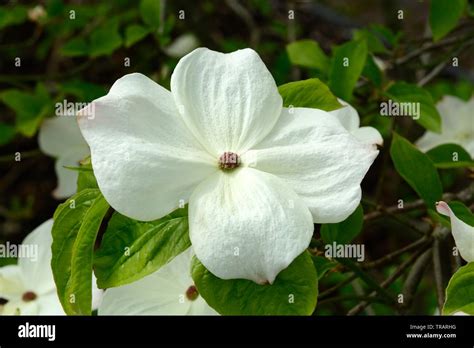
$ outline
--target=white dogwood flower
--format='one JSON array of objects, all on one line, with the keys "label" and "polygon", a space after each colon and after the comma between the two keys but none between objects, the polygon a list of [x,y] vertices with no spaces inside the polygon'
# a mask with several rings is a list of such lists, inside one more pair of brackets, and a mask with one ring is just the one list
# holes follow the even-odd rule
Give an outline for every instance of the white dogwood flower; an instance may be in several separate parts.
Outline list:
[{"label": "white dogwood flower", "polygon": [[104,294],[102,302],[98,310],[98,315],[213,315],[217,314],[206,302],[198,292],[191,277],[191,262],[193,254],[191,247],[189,249],[177,256],[167,264],[155,272],[133,283],[118,287],[107,289]]},{"label": "white dogwood flower", "polygon": [[37,254],[35,258],[19,257],[17,265],[10,265],[0,268],[0,298],[9,301],[4,304],[0,313],[6,315],[54,315],[65,314],[58,298],[50,264],[51,260],[51,248],[52,238],[51,231],[53,223],[52,219],[45,222],[38,227],[25,238],[22,244],[32,249],[37,247]]},{"label": "white dogwood flower", "polygon": [[[18,257],[18,265],[9,265],[0,268],[0,298],[7,302],[0,306],[0,314],[5,315],[65,315],[58,297],[51,267],[51,252],[53,219],[49,219],[39,226],[26,237],[22,242],[23,248],[27,247],[30,248],[30,257]],[[102,291],[95,286],[93,290],[93,308],[97,308],[100,302]]]},{"label": "white dogwood flower", "polygon": [[356,109],[342,99],[338,98],[338,100],[343,106],[342,108],[329,112],[338,118],[343,127],[359,140],[364,143],[383,146],[383,139],[380,133],[377,129],[368,126],[360,127],[360,118],[358,113]]},{"label": "white dogwood flower", "polygon": [[458,250],[462,258],[469,262],[474,262],[474,227],[469,225],[457,217],[447,203],[442,201],[436,203],[436,210],[441,214],[449,217],[451,222],[451,228],[454,239]]},{"label": "white dogwood flower", "polygon": [[452,96],[444,96],[436,106],[441,116],[442,128],[440,134],[428,131],[415,143],[422,151],[427,151],[439,145],[447,143],[453,143],[461,146],[474,158],[474,97],[467,102]]},{"label": "white dogwood flower", "polygon": [[80,160],[87,156],[90,152],[86,142],[82,136],[78,126],[76,117],[70,116],[60,116],[44,120],[40,128],[38,141],[41,151],[48,155],[57,158],[55,165],[55,169],[58,180],[58,186],[53,192],[53,196],[58,199],[66,198],[72,195],[76,192],[78,172],[64,167],[69,166],[77,167]]},{"label": "white dogwood flower", "polygon": [[256,52],[249,48],[226,54],[198,48],[180,60],[171,78],[171,92],[141,74],[129,74],[116,81],[107,95],[94,101],[95,118],[79,117],[80,128],[91,149],[92,165],[101,191],[114,209],[127,216],[139,220],[154,220],[172,212],[184,202],[189,202],[189,225],[191,242],[197,257],[211,273],[223,279],[245,278],[260,283],[273,282],[276,276],[307,248],[313,233],[313,222],[332,223],[344,220],[355,210],[361,199],[360,183],[378,153],[371,145],[361,143],[348,133],[332,115],[321,110],[305,108],[284,109],[274,80]]}]

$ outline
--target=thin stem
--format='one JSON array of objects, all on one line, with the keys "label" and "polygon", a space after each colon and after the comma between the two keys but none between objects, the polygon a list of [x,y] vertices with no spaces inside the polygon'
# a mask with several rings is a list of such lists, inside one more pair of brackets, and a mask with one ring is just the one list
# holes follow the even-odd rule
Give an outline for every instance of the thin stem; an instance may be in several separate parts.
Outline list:
[{"label": "thin stem", "polygon": [[419,284],[428,266],[431,259],[433,250],[430,248],[423,253],[416,261],[410,271],[406,279],[403,290],[403,298],[404,296],[403,307],[404,309],[408,309],[410,307]]},{"label": "thin stem", "polygon": [[352,282],[353,280],[357,278],[357,274],[353,274],[341,282],[327,289],[319,294],[318,298],[323,299],[331,294],[336,291],[348,284]]},{"label": "thin stem", "polygon": [[[410,266],[412,264],[417,260],[419,256],[424,253],[427,248],[427,245],[419,250],[414,254],[407,260],[400,265],[393,274],[388,277],[384,282],[382,282],[380,286],[383,288],[387,288],[389,286],[401,276]],[[356,315],[365,309],[370,303],[370,301],[363,301],[348,311],[347,315],[349,316]],[[377,296],[377,294],[374,290],[369,296],[373,298]]]},{"label": "thin stem", "polygon": [[377,302],[387,304],[387,301],[383,298],[379,296],[371,297],[372,296],[356,295],[342,295],[340,296],[332,297],[324,299],[320,301],[318,301],[318,306],[324,305],[325,304],[334,302],[351,301],[366,301]]},{"label": "thin stem", "polygon": [[360,268],[366,269],[370,269],[379,267],[387,264],[393,261],[401,255],[412,250],[416,249],[420,246],[429,242],[430,238],[428,237],[423,237],[412,243],[398,250],[388,254],[383,257],[373,261],[362,264]]}]

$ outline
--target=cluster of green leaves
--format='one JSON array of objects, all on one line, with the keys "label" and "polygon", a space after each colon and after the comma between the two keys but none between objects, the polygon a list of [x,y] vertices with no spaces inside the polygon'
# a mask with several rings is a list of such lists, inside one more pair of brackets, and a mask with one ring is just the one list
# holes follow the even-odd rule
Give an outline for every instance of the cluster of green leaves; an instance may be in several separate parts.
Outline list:
[{"label": "cluster of green leaves", "polygon": [[[88,102],[105,94],[106,90],[102,85],[84,81],[79,74],[98,57],[111,56],[121,48],[127,49],[148,38],[153,47],[163,48],[172,41],[171,35],[177,18],[171,13],[166,16],[162,13],[162,3],[158,0],[141,0],[136,3],[125,1],[72,4],[62,0],[48,0],[44,4],[36,6],[32,5],[10,4],[0,6],[0,29],[12,32],[17,28],[29,31],[31,24],[36,26],[35,32],[28,40],[18,43],[1,43],[0,54],[6,61],[10,61],[20,73],[5,75],[4,79],[14,87],[0,91],[0,102],[13,111],[13,119],[9,122],[7,117],[0,121],[0,145],[5,145],[12,141],[16,136],[31,137],[36,134],[43,119],[54,115],[54,104],[66,98],[70,101]],[[29,75],[24,67],[30,62],[40,66],[50,66],[44,62],[50,59],[61,65],[74,59],[79,62],[78,58],[88,59],[72,69],[68,68],[62,73],[50,73],[48,68],[44,74]],[[38,81],[33,89],[21,81]],[[26,56],[27,50],[31,45],[35,48],[33,56]]]}]

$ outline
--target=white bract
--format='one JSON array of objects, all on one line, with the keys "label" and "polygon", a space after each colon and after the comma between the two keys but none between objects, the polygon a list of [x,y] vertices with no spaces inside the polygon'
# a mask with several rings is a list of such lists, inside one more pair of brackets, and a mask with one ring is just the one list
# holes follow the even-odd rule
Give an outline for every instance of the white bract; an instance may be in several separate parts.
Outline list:
[{"label": "white bract", "polygon": [[175,39],[170,45],[163,49],[168,56],[176,58],[180,58],[189,53],[194,49],[200,45],[197,38],[193,33],[188,33],[180,36]]},{"label": "white bract", "polygon": [[100,190],[114,209],[131,218],[148,221],[165,216],[188,201],[190,238],[197,257],[211,273],[223,279],[245,278],[260,283],[273,282],[276,276],[307,248],[313,234],[313,223],[334,223],[344,220],[355,210],[361,199],[360,183],[379,152],[371,145],[361,143],[346,131],[335,117],[321,110],[305,108],[284,108],[275,82],[256,52],[248,48],[227,54],[199,48],[180,60],[171,78],[171,92],[141,74],[129,74],[116,81],[107,95],[94,101],[95,118],[79,117],[80,128],[91,149],[92,163]]},{"label": "white bract", "polygon": [[190,274],[191,268],[191,262],[193,254],[191,247],[189,249],[177,256],[171,261],[156,272],[130,284],[106,290],[101,304],[98,311],[98,315],[213,315],[217,314],[205,301],[197,292]]},{"label": "white bract", "polygon": [[56,158],[55,168],[58,180],[58,186],[53,192],[53,196],[58,199],[66,198],[72,195],[76,192],[78,172],[64,167],[67,166],[77,167],[80,161],[90,153],[88,146],[81,134],[77,122],[77,118],[73,116],[58,116],[44,121],[39,132],[39,146],[42,152]]},{"label": "white bract", "polygon": [[453,143],[461,146],[474,158],[474,97],[467,102],[452,96],[444,96],[442,100],[437,104],[437,108],[441,116],[442,125],[442,129],[440,134],[428,131],[415,143],[422,151],[427,151],[439,145],[447,143]]},{"label": "white bract", "polygon": [[441,201],[436,204],[437,211],[441,214],[449,217],[451,222],[451,228],[454,239],[458,250],[462,258],[469,262],[474,262],[474,227],[469,225],[458,218],[453,212],[449,206],[446,202]]},{"label": "white bract", "polygon": [[360,141],[364,143],[383,146],[383,139],[379,131],[375,128],[366,126],[364,127],[360,127],[360,120],[359,115],[356,109],[349,104],[343,100],[338,98],[338,100],[343,106],[342,108],[329,112],[331,114],[337,117],[337,118],[345,129],[347,130]]},{"label": "white bract", "polygon": [[[53,219],[45,221],[26,237],[22,243],[23,247],[27,246],[33,250],[33,248],[37,250],[35,257],[18,257],[18,265],[9,265],[0,268],[0,298],[8,301],[2,306],[0,306],[0,314],[7,315],[63,315],[65,314],[59,301],[51,267],[51,252]],[[94,286],[93,293],[93,308],[97,308],[101,298],[102,291],[98,289]],[[93,283],[95,284],[95,277]]]}]

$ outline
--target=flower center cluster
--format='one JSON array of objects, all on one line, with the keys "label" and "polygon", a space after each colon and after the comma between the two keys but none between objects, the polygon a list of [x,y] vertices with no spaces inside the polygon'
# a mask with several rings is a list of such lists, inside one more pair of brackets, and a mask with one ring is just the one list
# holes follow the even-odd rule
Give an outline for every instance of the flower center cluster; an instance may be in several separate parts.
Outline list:
[{"label": "flower center cluster", "polygon": [[197,288],[193,285],[189,287],[186,292],[186,297],[191,301],[192,301],[196,300],[199,295]]},{"label": "flower center cluster", "polygon": [[37,296],[34,292],[30,291],[26,291],[22,296],[22,300],[25,302],[30,302],[36,299],[37,297]]},{"label": "flower center cluster", "polygon": [[240,164],[240,160],[239,156],[235,153],[231,152],[225,152],[220,156],[219,161],[219,168],[222,170],[231,170],[237,168]]}]

